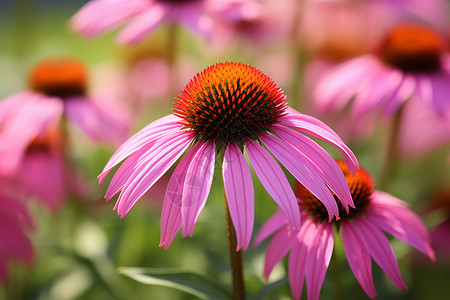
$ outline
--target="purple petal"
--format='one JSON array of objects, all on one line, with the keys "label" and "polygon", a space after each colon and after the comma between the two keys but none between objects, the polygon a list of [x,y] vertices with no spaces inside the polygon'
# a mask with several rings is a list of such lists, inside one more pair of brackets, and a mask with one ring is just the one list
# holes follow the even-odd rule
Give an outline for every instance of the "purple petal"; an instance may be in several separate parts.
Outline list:
[{"label": "purple petal", "polygon": [[157,141],[158,139],[168,135],[171,135],[181,129],[182,126],[176,122],[181,120],[173,115],[168,115],[151,123],[142,129],[122,144],[112,156],[104,168],[101,174],[97,176],[100,186],[108,174],[113,168],[129,155],[135,152],[145,145],[153,141]]},{"label": "purple petal", "polygon": [[134,44],[140,41],[147,35],[152,31],[163,21],[167,14],[167,8],[163,4],[159,3],[155,3],[137,16],[119,33],[118,38],[118,42],[122,44]]},{"label": "purple petal", "polygon": [[311,245],[315,238],[315,234],[314,236],[316,226],[312,218],[305,221],[296,237],[290,254],[289,261],[289,281],[292,294],[294,299],[300,299],[302,293],[306,269],[307,259],[312,259],[308,257],[308,249]]},{"label": "purple petal", "polygon": [[403,279],[394,253],[388,240],[381,230],[363,218],[356,216],[354,219],[354,226],[363,242],[370,255],[381,268],[388,276],[396,286],[400,290],[407,287]]},{"label": "purple petal", "polygon": [[[373,208],[364,213],[364,216],[370,221],[385,231],[397,238],[409,244],[425,254],[433,261],[435,261],[434,251],[432,250],[430,245],[431,241],[426,229],[419,217],[406,207],[406,203],[401,203],[404,205],[399,205],[399,199],[392,200],[394,197],[386,193],[378,191],[373,192],[373,199],[371,203]],[[382,202],[377,202],[378,198],[383,198]]]},{"label": "purple petal", "polygon": [[222,170],[223,176],[224,187],[230,214],[237,236],[237,247],[236,251],[238,251],[242,248],[246,250],[250,242],[253,229],[254,219],[254,191],[251,173],[244,156],[238,146],[232,142],[227,147],[225,151]]},{"label": "purple petal", "polygon": [[212,141],[204,142],[200,141],[201,146],[192,158],[183,183],[183,190],[181,204],[182,204],[183,236],[184,237],[188,234],[192,236],[195,224],[201,211],[205,204],[210,191],[213,178],[215,162],[215,143]]},{"label": "purple petal", "polygon": [[290,224],[295,228],[300,228],[300,214],[298,204],[293,191],[289,184],[289,183],[281,168],[272,156],[261,146],[255,141],[248,139],[245,144],[250,161],[258,177],[265,188],[274,200],[281,208],[284,212]]},{"label": "purple petal", "polygon": [[118,214],[124,217],[132,207],[151,187],[176,161],[184,152],[191,142],[194,137],[193,133],[184,131],[180,131],[169,137],[163,138],[160,139],[155,147],[150,149],[147,153],[143,154],[143,159],[134,171],[126,183],[117,201],[117,205]]},{"label": "purple petal", "polygon": [[171,12],[169,15],[170,21],[175,22],[179,22],[183,24],[194,33],[205,35],[212,29],[213,22],[211,18],[205,13],[201,3],[195,2],[191,3],[186,3],[185,5],[181,5],[177,4],[176,7],[171,7]]},{"label": "purple petal", "polygon": [[119,27],[132,17],[150,5],[147,0],[118,0],[114,1],[106,0],[97,0],[95,1],[91,1],[81,8],[73,17],[71,21],[71,26],[74,30],[79,32],[88,37],[93,37],[108,31]]},{"label": "purple petal", "polygon": [[260,137],[261,140],[269,150],[285,167],[295,178],[323,203],[328,213],[330,222],[334,216],[338,217],[339,213],[336,201],[327,187],[309,160],[302,155],[299,151],[290,144],[277,137],[266,134],[261,134]]},{"label": "purple petal", "polygon": [[202,145],[201,143],[196,143],[181,160],[175,169],[168,183],[165,194],[163,204],[161,218],[161,232],[160,247],[164,245],[165,249],[169,247],[175,236],[182,226],[183,222],[181,213],[184,184],[187,176],[189,167],[194,157]]},{"label": "purple petal", "polygon": [[277,231],[283,226],[287,224],[287,220],[285,215],[282,210],[278,210],[261,228],[257,234],[255,239],[254,241],[255,247],[258,247],[260,243],[275,232]]},{"label": "purple petal", "polygon": [[404,74],[403,79],[400,85],[396,94],[393,98],[387,100],[385,104],[384,113],[388,115],[391,115],[397,111],[403,103],[409,99],[412,96],[416,89],[416,79],[414,75],[408,75]]},{"label": "purple petal", "polygon": [[308,295],[308,299],[319,299],[320,291],[330,262],[334,244],[333,229],[333,225],[330,223],[323,222],[315,228],[311,227],[311,232],[314,236],[314,241],[308,246],[308,259],[305,266],[306,272],[306,282]]},{"label": "purple petal", "polygon": [[309,138],[284,126],[277,125],[273,125],[273,129],[276,134],[294,146],[300,153],[302,155],[310,160],[313,166],[329,188],[338,196],[341,202],[348,211],[348,206],[354,207],[353,201],[347,182],[343,173],[332,157],[318,144]]},{"label": "purple petal", "polygon": [[298,232],[290,230],[292,229],[287,225],[280,229],[271,240],[266,251],[266,256],[264,268],[264,277],[268,278],[273,269],[276,264],[284,258],[291,248]]},{"label": "purple petal", "polygon": [[352,151],[348,148],[338,135],[330,128],[322,122],[317,119],[300,113],[291,108],[287,108],[288,115],[279,119],[282,125],[294,128],[298,130],[306,133],[312,136],[323,140],[333,145],[339,149],[343,155],[349,169],[353,174],[359,167],[358,161]]},{"label": "purple petal", "polygon": [[373,299],[377,294],[374,285],[373,281],[371,260],[368,252],[359,236],[359,234],[351,223],[352,222],[342,222],[342,235],[345,253],[349,264],[352,271],[355,277],[363,289],[369,297]]}]

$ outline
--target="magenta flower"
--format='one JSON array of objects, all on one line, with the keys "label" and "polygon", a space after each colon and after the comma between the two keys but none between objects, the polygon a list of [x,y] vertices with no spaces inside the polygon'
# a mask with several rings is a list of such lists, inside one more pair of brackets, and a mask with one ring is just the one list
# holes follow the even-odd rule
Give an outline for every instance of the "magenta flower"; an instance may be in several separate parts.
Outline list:
[{"label": "magenta flower", "polygon": [[126,138],[131,119],[128,113],[113,103],[98,99],[93,99],[87,95],[87,76],[84,67],[77,61],[70,59],[44,61],[38,64],[30,74],[30,91],[24,91],[16,94],[0,102],[0,125],[2,129],[0,133],[0,169],[2,174],[12,174],[18,170],[27,149],[32,141],[46,135],[51,128],[58,127],[63,116],[74,123],[94,141],[104,140],[118,145]]},{"label": "magenta flower", "polygon": [[31,264],[33,260],[33,247],[26,232],[33,228],[33,223],[31,217],[21,202],[18,200],[5,194],[5,187],[2,182],[2,193],[0,196],[0,204],[2,208],[0,212],[0,282],[4,282],[8,277],[8,266],[11,261],[21,261],[27,264]]},{"label": "magenta flower", "polygon": [[167,0],[92,0],[83,7],[73,16],[71,23],[73,29],[88,37],[94,37],[117,28],[128,23],[120,32],[118,36],[118,42],[122,44],[133,44],[139,42],[158,27],[164,21],[181,23],[193,32],[203,34],[208,33],[212,25],[210,17],[205,13],[204,0],[183,0],[179,1]]},{"label": "magenta flower", "polygon": [[302,215],[302,223],[300,229],[292,229],[284,214],[280,211],[273,216],[260,230],[255,241],[257,245],[271,234],[275,233],[267,248],[264,273],[267,278],[275,265],[290,251],[289,262],[289,280],[292,294],[295,299],[300,299],[302,292],[304,279],[306,282],[308,299],[319,299],[319,295],[332,254],[334,242],[333,225],[342,231],[342,237],[346,256],[351,269],[360,285],[370,298],[374,298],[376,294],[372,276],[371,258],[376,262],[392,281],[398,289],[407,288],[400,272],[396,258],[387,238],[383,233],[384,231],[416,248],[434,261],[435,257],[430,245],[430,238],[422,222],[412,211],[408,209],[406,203],[386,193],[374,189],[374,182],[368,173],[360,168],[353,176],[343,162],[338,163],[347,180],[355,206],[346,213],[338,201],[341,216],[328,223],[329,216],[322,203],[301,184],[297,185],[296,194]]},{"label": "magenta flower", "polygon": [[[405,103],[407,106],[410,98],[415,98],[430,109],[436,122],[440,123],[442,128],[450,128],[450,103],[447,96],[450,92],[450,54],[444,51],[444,44],[440,37],[430,29],[421,25],[409,24],[402,24],[394,28],[380,45],[376,54],[361,56],[350,60],[338,66],[322,78],[315,91],[316,104],[322,111],[343,110],[345,106],[350,105],[352,114],[358,118],[366,116],[375,109],[380,109],[388,116],[398,111]],[[450,142],[450,136],[447,132],[445,140]]]},{"label": "magenta flower", "polygon": [[127,157],[112,179],[104,197],[109,200],[120,191],[115,207],[119,215],[125,216],[136,203],[171,166],[189,149],[176,167],[169,181],[162,209],[160,246],[168,247],[179,230],[183,226],[183,236],[192,235],[195,223],[206,202],[211,186],[217,156],[223,157],[222,170],[225,192],[231,216],[237,235],[237,248],[247,248],[252,234],[254,218],[254,193],[251,174],[243,153],[245,149],[256,174],[268,192],[285,213],[292,227],[300,227],[300,215],[294,193],[280,166],[263,145],[281,162],[291,174],[323,202],[331,218],[338,215],[339,211],[330,189],[341,199],[345,209],[353,205],[345,179],[334,161],[317,143],[300,133],[300,131],[321,139],[337,147],[342,152],[352,172],[358,168],[358,163],[352,152],[332,130],[321,122],[287,107],[284,94],[271,78],[251,66],[238,63],[221,63],[207,68],[193,78],[175,100],[175,113],[151,123],[125,142],[111,158],[98,178],[101,184],[112,169]]}]

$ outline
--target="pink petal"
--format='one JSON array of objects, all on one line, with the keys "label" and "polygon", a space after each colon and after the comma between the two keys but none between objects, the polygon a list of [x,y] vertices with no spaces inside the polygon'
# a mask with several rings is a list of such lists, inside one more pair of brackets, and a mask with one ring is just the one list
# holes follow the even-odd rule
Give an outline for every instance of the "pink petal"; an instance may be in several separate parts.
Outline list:
[{"label": "pink petal", "polygon": [[353,201],[347,182],[343,173],[332,157],[318,144],[309,138],[284,126],[277,125],[273,125],[273,129],[276,134],[294,146],[300,153],[302,155],[310,160],[313,166],[329,188],[338,196],[341,202],[348,211],[348,206],[354,207]]},{"label": "pink petal", "polygon": [[354,225],[368,252],[375,261],[388,276],[396,286],[400,290],[407,287],[401,275],[395,255],[389,242],[385,235],[375,226],[361,217],[356,216],[354,219]]},{"label": "pink petal", "polygon": [[124,188],[119,197],[116,205],[119,215],[125,216],[131,208],[151,187],[176,161],[184,152],[191,142],[194,137],[193,133],[184,131],[179,132],[172,135],[172,136],[160,139],[155,147],[149,150],[150,153],[143,154],[143,159],[134,171],[126,183]]},{"label": "pink petal", "polygon": [[287,224],[279,230],[271,240],[266,251],[266,256],[264,268],[264,277],[268,278],[273,269],[276,264],[284,258],[291,248],[296,237],[297,232],[291,230]]},{"label": "pink petal", "polygon": [[290,144],[277,137],[266,134],[261,134],[259,137],[268,149],[284,166],[293,176],[324,204],[328,213],[330,221],[339,215],[339,212],[336,201],[327,187],[314,168],[309,160],[299,153],[299,151]]},{"label": "pink petal", "polygon": [[385,104],[384,113],[388,115],[394,114],[400,107],[400,106],[412,96],[416,89],[416,83],[417,81],[414,75],[410,75],[404,74],[403,80],[401,82],[396,95],[392,98],[387,100]]},{"label": "pink petal", "polygon": [[137,16],[119,33],[118,38],[118,42],[121,44],[134,44],[140,41],[147,35],[155,29],[164,19],[167,14],[167,8],[163,4],[159,3],[154,3],[148,8]]},{"label": "pink petal", "polygon": [[183,238],[188,234],[192,236],[196,221],[205,204],[210,191],[213,178],[215,162],[215,143],[212,141],[204,142],[200,141],[200,147],[192,159],[187,171],[183,185],[183,190],[181,202],[182,206],[181,210],[183,222]]},{"label": "pink petal", "polygon": [[261,228],[257,234],[255,239],[254,241],[255,247],[259,246],[261,242],[278,230],[283,226],[287,224],[287,220],[285,215],[282,210],[278,210]]},{"label": "pink petal", "polygon": [[80,9],[71,19],[71,26],[74,30],[79,32],[88,37],[93,37],[103,33],[117,28],[150,5],[147,0],[117,0],[113,1],[107,0],[97,0],[89,2]]},{"label": "pink petal", "polygon": [[225,151],[222,170],[223,174],[224,187],[231,218],[237,235],[237,252],[242,248],[247,249],[250,242],[253,229],[254,219],[254,191],[251,173],[244,156],[238,146],[232,142],[227,147]]},{"label": "pink petal", "polygon": [[305,221],[295,239],[290,255],[289,260],[289,281],[292,294],[294,299],[300,299],[302,293],[306,269],[307,259],[311,259],[308,255],[308,249],[311,245],[315,238],[315,234],[314,236],[316,226],[312,218]]},{"label": "pink petal", "polygon": [[182,125],[176,123],[180,119],[172,115],[168,115],[151,123],[142,129],[122,144],[112,156],[104,168],[101,174],[97,176],[100,186],[108,174],[115,166],[128,156],[138,150],[145,145],[149,143],[165,136],[170,135],[181,129]]},{"label": "pink petal", "polygon": [[315,228],[311,226],[311,234],[314,235],[314,241],[308,246],[308,259],[305,266],[306,272],[306,282],[308,295],[308,299],[319,299],[320,291],[330,262],[334,244],[333,229],[333,225],[330,223],[323,222]]},{"label": "pink petal", "polygon": [[448,100],[448,96],[450,92],[450,73],[442,73],[444,72],[434,75],[430,75],[430,78],[432,86],[432,96],[430,106],[434,108],[434,109],[440,116],[444,116],[450,112],[450,104]]},{"label": "pink petal", "polygon": [[359,167],[358,161],[352,151],[348,148],[338,135],[330,128],[322,122],[314,118],[300,113],[291,108],[287,108],[288,115],[284,117],[280,118],[280,123],[284,125],[298,130],[306,133],[312,136],[323,140],[338,148],[342,153],[349,169],[353,174]]},{"label": "pink petal", "polygon": [[64,159],[58,154],[51,153],[46,151],[41,151],[37,150],[27,154],[22,165],[22,181],[26,188],[32,195],[36,196],[47,205],[50,209],[55,210],[59,209],[66,199],[67,195],[67,190],[65,172],[65,168]]},{"label": "pink petal", "polygon": [[164,245],[165,249],[169,247],[175,236],[182,226],[183,222],[181,213],[183,192],[189,167],[194,157],[197,153],[202,144],[198,142],[189,150],[176,167],[169,181],[167,186],[162,209],[161,220],[161,232],[160,247]]},{"label": "pink petal", "polygon": [[169,16],[170,21],[174,22],[178,22],[183,24],[194,33],[205,35],[211,31],[213,23],[212,19],[204,12],[203,4],[198,2],[192,3],[187,3],[183,5],[177,4],[172,6]]},{"label": "pink petal", "polygon": [[252,140],[248,139],[245,144],[250,161],[258,177],[265,188],[274,200],[281,208],[284,212],[290,224],[295,228],[300,228],[300,214],[298,204],[293,191],[289,184],[289,183],[281,168],[272,156],[260,145]]},{"label": "pink petal", "polygon": [[122,120],[108,112],[113,104],[108,104],[108,109],[102,108],[91,100],[93,99],[81,98],[71,98],[66,100],[66,113],[67,117],[83,130],[92,140],[97,142],[101,140],[106,140],[113,144],[119,144],[124,141],[127,135],[130,123],[126,120]]},{"label": "pink petal", "polygon": [[355,277],[363,289],[369,297],[373,299],[377,294],[374,286],[372,274],[372,269],[371,260],[368,252],[359,236],[359,234],[351,223],[352,222],[342,222],[342,235],[345,253],[349,264],[352,271]]},{"label": "pink petal", "polygon": [[[406,203],[400,206],[397,201],[388,201],[395,197],[380,191],[374,191],[372,203],[373,208],[365,212],[364,215],[367,219],[385,231],[397,238],[409,244],[425,254],[433,261],[435,261],[434,251],[430,247],[431,240],[424,225],[418,216],[406,207]],[[384,199],[383,202],[379,203],[377,201],[380,197]]]},{"label": "pink petal", "polygon": [[350,60],[336,67],[328,74],[323,77],[317,86],[314,91],[314,98],[316,103],[322,110],[326,111],[332,109],[342,109],[352,98],[358,91],[359,86],[363,83],[368,74],[372,73],[374,67],[378,67],[380,65],[373,56],[363,56],[362,57]]}]

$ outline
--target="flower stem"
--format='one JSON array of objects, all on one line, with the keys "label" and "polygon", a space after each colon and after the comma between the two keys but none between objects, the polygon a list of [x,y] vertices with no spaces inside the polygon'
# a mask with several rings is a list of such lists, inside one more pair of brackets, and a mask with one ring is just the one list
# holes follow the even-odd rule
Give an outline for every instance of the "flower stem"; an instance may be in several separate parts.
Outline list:
[{"label": "flower stem", "polygon": [[236,234],[231,218],[228,206],[226,197],[224,192],[225,211],[226,217],[226,222],[229,252],[231,272],[233,287],[234,300],[246,300],[245,289],[245,285],[243,276],[243,272],[242,255],[241,250],[236,251],[237,245]]},{"label": "flower stem", "polygon": [[[341,279],[342,277],[340,265],[341,257],[341,248],[342,250],[340,243],[336,240],[335,244],[335,248],[333,252],[333,256],[331,260],[333,281],[334,287],[334,299],[336,300],[340,300],[344,299],[343,294],[342,281]],[[336,233],[336,236],[338,236],[338,233]]]},{"label": "flower stem", "polygon": [[397,147],[399,132],[404,108],[403,104],[397,111],[393,119],[390,132],[389,133],[384,161],[383,163],[381,177],[379,183],[379,189],[384,190],[393,170],[395,162],[397,159]]}]

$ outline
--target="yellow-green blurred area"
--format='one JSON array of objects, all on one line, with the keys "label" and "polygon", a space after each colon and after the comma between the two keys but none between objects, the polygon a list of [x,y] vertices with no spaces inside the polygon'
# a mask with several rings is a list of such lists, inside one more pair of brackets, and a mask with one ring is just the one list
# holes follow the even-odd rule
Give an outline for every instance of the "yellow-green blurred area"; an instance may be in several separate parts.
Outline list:
[{"label": "yellow-green blurred area", "polygon": [[[193,237],[182,239],[180,232],[167,250],[158,246],[160,237],[160,218],[164,181],[136,204],[125,218],[119,218],[113,208],[117,196],[107,204],[103,198],[110,176],[103,186],[99,187],[96,178],[115,149],[105,144],[97,145],[77,131],[71,141],[73,148],[70,159],[85,176],[91,190],[90,196],[82,199],[70,198],[59,212],[52,212],[30,198],[29,206],[36,225],[30,236],[34,246],[34,263],[28,267],[20,262],[11,262],[9,279],[0,289],[0,300],[180,299],[197,299],[193,295],[169,288],[139,283],[119,273],[120,267],[138,267],[156,269],[175,269],[198,273],[231,288],[228,257],[222,181],[220,168],[216,167],[211,193],[195,227]],[[0,99],[27,88],[28,72],[37,61],[50,57],[68,56],[80,58],[91,71],[103,65],[120,63],[131,53],[139,52],[142,46],[118,46],[115,41],[115,31],[93,39],[87,39],[69,29],[69,19],[88,1],[28,0],[0,0]],[[420,159],[402,160],[397,164],[386,190],[394,196],[410,203],[412,210],[419,214],[429,229],[447,217],[442,209],[428,213],[429,201],[437,191],[448,188],[450,182],[449,161],[449,147],[439,149]],[[450,256],[433,264],[410,246],[392,238],[392,245],[409,290],[399,292],[374,262],[374,279],[379,299],[444,299],[450,292]],[[187,61],[191,61],[196,72],[215,62],[235,59],[253,64],[264,59],[263,54],[291,56],[289,43],[256,52],[248,49],[240,51],[238,45],[233,45],[233,51],[211,53],[201,39],[180,28],[180,43],[177,49]],[[251,246],[243,255],[245,276],[248,293],[256,296],[267,284],[287,277],[287,259],[277,266],[267,282],[263,275],[265,243],[257,249]],[[380,175],[380,166],[386,141],[386,126],[380,126],[375,133],[360,141],[350,145],[361,165],[377,180]],[[277,207],[253,172],[255,191],[255,224],[253,236],[265,221],[276,211]],[[148,103],[140,115],[136,116],[131,134],[158,118],[171,112],[171,97]],[[366,299],[367,297],[357,283],[346,261],[342,245],[339,249],[341,280],[345,299]],[[159,53],[164,52],[167,27],[162,25],[144,44]],[[330,268],[321,291],[321,299],[335,299],[334,269]],[[261,299],[291,299],[288,283],[283,282]],[[283,85],[289,100],[291,82]],[[339,159],[339,153],[326,145],[322,145]],[[308,54],[302,53],[305,63]]]}]

